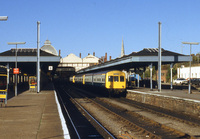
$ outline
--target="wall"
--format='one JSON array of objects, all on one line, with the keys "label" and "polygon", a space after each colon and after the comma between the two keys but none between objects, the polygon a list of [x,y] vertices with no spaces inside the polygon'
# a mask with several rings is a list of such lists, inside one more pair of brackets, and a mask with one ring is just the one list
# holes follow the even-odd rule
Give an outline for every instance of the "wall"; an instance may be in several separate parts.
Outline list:
[{"label": "wall", "polygon": [[[188,67],[184,67],[180,68],[177,68],[177,77],[180,78],[178,77],[183,78],[187,78],[185,79],[189,78],[189,70],[190,68]],[[200,78],[200,67],[199,66],[197,67],[191,67],[191,73],[191,78]]]},{"label": "wall", "polygon": [[176,97],[171,97],[157,94],[145,93],[140,93],[127,91],[127,98],[135,101],[151,105],[164,108],[165,109],[166,109],[179,112],[184,113],[195,116],[200,116],[200,102],[198,101],[188,99],[184,99]]}]

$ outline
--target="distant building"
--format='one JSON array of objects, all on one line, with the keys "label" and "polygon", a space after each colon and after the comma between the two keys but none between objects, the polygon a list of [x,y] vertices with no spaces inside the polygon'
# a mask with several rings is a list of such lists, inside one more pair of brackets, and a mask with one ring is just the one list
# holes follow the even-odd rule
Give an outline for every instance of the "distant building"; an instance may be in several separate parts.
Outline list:
[{"label": "distant building", "polygon": [[80,69],[86,68],[90,66],[97,65],[99,60],[99,58],[95,57],[93,53],[93,55],[87,54],[89,55],[84,58],[81,58],[81,54],[80,53],[80,57],[76,56],[76,55],[72,53],[67,56],[63,58],[61,58],[60,62],[59,67],[74,67],[75,69],[75,71],[82,70]]},{"label": "distant building", "polygon": [[51,45],[51,42],[47,39],[44,44],[41,48],[41,50],[42,50],[49,53],[54,55],[57,56],[58,56],[57,50]]},{"label": "distant building", "polygon": [[[187,67],[181,66],[181,68],[177,68],[177,78],[184,78],[188,79],[189,78],[190,68],[190,67]],[[191,78],[200,78],[200,66],[195,66],[197,67],[191,67],[191,74]]]},{"label": "distant building", "polygon": [[[162,83],[166,83],[167,81],[167,77],[166,79],[168,71],[167,69],[162,69],[161,72],[161,81]],[[157,74],[158,76],[158,72],[157,70]],[[158,77],[157,75],[157,79],[158,81]]]},{"label": "distant building", "polygon": [[121,56],[122,58],[125,54],[124,47],[124,42],[122,37],[122,41],[121,52]]}]

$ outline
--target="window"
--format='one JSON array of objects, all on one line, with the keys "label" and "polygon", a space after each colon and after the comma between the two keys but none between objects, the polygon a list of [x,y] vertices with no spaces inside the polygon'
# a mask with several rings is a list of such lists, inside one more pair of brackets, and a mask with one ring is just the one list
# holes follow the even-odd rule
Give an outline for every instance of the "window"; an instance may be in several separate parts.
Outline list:
[{"label": "window", "polygon": [[109,76],[108,79],[109,82],[113,82],[113,76]]},{"label": "window", "polygon": [[101,82],[101,78],[97,78],[97,81],[100,82]]},{"label": "window", "polygon": [[0,76],[0,89],[5,90],[7,87],[7,76]]},{"label": "window", "polygon": [[118,76],[114,76],[114,82],[118,82],[119,80]]},{"label": "window", "polygon": [[120,82],[124,82],[124,76],[120,76]]}]

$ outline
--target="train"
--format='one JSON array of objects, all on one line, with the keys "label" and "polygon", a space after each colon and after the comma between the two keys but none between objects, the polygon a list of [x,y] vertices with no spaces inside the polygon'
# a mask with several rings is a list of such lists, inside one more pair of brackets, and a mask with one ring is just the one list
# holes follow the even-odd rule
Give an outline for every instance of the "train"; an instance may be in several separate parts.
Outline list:
[{"label": "train", "polygon": [[121,71],[117,70],[114,70],[110,71],[104,71],[81,74],[77,74],[72,76],[70,76],[70,82],[74,84],[80,84],[84,86],[88,86],[96,88],[100,88],[108,91],[109,93],[114,94],[124,94],[126,90],[126,82],[125,73]]},{"label": "train", "polygon": [[130,88],[135,87],[138,85],[138,77],[140,82],[142,79],[140,75],[138,74],[132,74],[128,76],[129,80],[127,86],[128,87],[132,87]]},{"label": "train", "polygon": [[0,74],[0,92],[7,92],[7,75],[5,74]]},{"label": "train", "polygon": [[[15,74],[13,74],[13,70],[11,68],[9,71],[9,75],[7,72],[7,68],[3,66],[0,66],[0,92],[7,92],[12,91],[14,90],[15,78]],[[23,86],[22,89],[23,87],[24,89],[24,84],[28,84],[28,76],[29,75],[20,73],[17,75],[18,79],[17,81],[18,83],[19,88],[21,86]]]}]

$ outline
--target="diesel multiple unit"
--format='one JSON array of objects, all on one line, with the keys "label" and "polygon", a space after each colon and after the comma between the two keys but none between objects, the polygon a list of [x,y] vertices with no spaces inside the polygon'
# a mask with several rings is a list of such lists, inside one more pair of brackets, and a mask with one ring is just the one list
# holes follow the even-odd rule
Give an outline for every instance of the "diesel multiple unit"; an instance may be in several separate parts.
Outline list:
[{"label": "diesel multiple unit", "polygon": [[106,89],[107,90],[110,92],[117,93],[117,94],[125,92],[126,88],[126,82],[125,73],[117,70],[112,70],[114,71],[104,71],[92,73],[80,74],[75,75],[70,77],[70,82],[76,83],[77,84],[81,84],[87,86],[94,86]]}]

